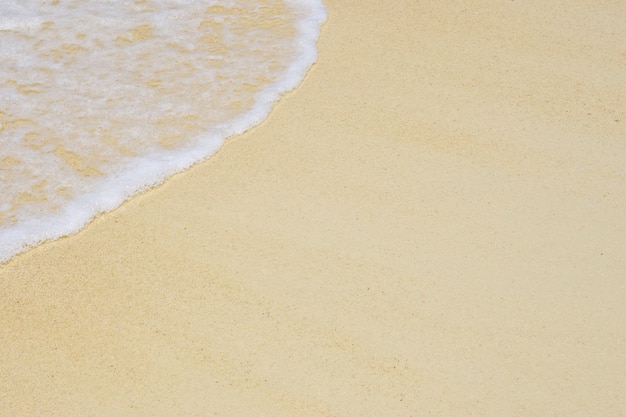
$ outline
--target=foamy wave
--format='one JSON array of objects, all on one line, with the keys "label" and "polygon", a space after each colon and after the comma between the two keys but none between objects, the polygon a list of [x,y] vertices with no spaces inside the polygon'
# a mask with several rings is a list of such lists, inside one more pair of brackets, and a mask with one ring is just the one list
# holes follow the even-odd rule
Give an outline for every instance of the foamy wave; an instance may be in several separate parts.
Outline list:
[{"label": "foamy wave", "polygon": [[213,154],[228,136],[239,134],[265,119],[280,95],[298,85],[316,58],[316,42],[326,15],[321,0],[247,0],[213,1],[147,0],[131,2],[104,2],[78,0],[55,2],[25,1],[0,3],[0,37],[5,58],[0,63],[0,147],[0,262],[40,242],[74,233],[101,212],[112,210],[132,195],[162,182],[168,177]]}]

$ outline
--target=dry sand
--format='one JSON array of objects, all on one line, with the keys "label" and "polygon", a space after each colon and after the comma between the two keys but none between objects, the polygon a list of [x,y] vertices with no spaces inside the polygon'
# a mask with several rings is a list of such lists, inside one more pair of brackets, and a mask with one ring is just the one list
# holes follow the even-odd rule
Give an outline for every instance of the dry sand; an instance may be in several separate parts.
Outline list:
[{"label": "dry sand", "polygon": [[319,60],[299,89],[286,96],[264,124],[229,142],[216,156],[98,219],[79,234],[29,251],[0,268],[0,416],[21,416],[621,416],[626,415],[626,17],[626,3],[619,1],[328,1],[329,19],[321,35]]}]

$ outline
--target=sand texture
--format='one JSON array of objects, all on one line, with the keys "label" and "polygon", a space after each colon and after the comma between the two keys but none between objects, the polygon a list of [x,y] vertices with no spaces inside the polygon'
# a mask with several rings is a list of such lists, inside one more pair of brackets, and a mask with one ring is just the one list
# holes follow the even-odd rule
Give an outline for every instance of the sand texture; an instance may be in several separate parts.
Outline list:
[{"label": "sand texture", "polygon": [[262,125],[230,141],[215,156],[93,222],[79,234],[37,247],[0,267],[0,416],[525,416],[626,416],[626,61],[626,3],[622,1],[506,1],[327,0],[329,19],[322,31],[319,60],[298,89],[285,97]]}]

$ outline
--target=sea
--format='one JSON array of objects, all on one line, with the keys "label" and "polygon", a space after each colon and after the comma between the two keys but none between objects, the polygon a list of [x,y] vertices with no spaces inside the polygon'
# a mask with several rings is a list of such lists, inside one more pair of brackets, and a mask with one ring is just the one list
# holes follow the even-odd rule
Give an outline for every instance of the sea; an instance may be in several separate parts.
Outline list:
[{"label": "sea", "polygon": [[162,183],[165,179],[214,154],[227,138],[240,134],[263,121],[282,94],[296,88],[317,58],[317,39],[327,14],[322,0],[2,0],[0,10],[0,264],[39,243],[75,233],[100,214],[114,209],[132,196]]}]

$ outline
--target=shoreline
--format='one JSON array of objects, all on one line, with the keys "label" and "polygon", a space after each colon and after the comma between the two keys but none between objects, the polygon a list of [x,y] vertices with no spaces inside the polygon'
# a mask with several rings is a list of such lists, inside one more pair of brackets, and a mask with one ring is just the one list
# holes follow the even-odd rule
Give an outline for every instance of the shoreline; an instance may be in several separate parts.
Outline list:
[{"label": "shoreline", "polygon": [[0,389],[0,415],[211,415],[246,416],[410,415],[625,415],[626,367],[626,293],[623,282],[626,247],[624,110],[619,101],[626,89],[626,75],[619,72],[624,6],[603,10],[593,2],[577,1],[565,12],[548,2],[486,7],[475,1],[463,9],[448,3],[402,1],[393,8],[377,0],[368,0],[355,5],[326,0],[329,17],[322,29],[318,59],[299,88],[283,97],[262,125],[226,142],[214,156],[102,216],[75,235],[34,248],[1,266],[0,380],[11,382]]}]

